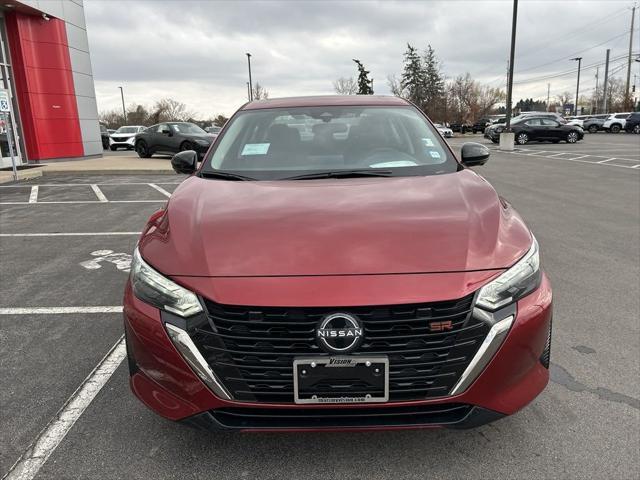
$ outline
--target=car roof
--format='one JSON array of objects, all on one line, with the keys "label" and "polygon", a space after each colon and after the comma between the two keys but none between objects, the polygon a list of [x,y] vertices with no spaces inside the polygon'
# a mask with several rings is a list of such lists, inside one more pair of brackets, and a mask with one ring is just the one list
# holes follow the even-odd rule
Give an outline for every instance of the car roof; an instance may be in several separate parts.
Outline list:
[{"label": "car roof", "polygon": [[305,107],[344,106],[406,106],[411,104],[400,97],[376,95],[326,95],[324,96],[315,96],[295,97],[277,98],[265,100],[258,100],[250,102],[241,107],[241,110],[252,110],[276,108]]}]

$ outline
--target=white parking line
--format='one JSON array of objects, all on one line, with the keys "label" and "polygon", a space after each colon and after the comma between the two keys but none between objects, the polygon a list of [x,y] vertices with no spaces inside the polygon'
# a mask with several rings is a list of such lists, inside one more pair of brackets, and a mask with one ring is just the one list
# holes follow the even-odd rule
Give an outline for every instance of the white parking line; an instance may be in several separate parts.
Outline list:
[{"label": "white parking line", "polygon": [[39,186],[35,185],[31,187],[31,190],[28,203],[37,203],[38,196],[39,190]]},{"label": "white parking line", "polygon": [[[117,200],[97,201],[99,200],[91,201],[43,201],[37,202],[33,205],[61,204],[106,204],[133,203],[151,203],[166,202],[163,198],[162,200]],[[0,205],[22,205],[29,204],[29,202],[21,201],[23,202],[0,202]]]},{"label": "white parking line", "polygon": [[[71,186],[90,186],[93,184],[87,183],[54,183],[50,184],[38,184],[38,186],[45,187]],[[140,185],[148,185],[148,182],[130,182],[110,183],[96,183],[96,185],[103,186],[117,186]],[[7,188],[24,188],[25,185],[0,185],[0,189]],[[182,182],[155,182],[156,185],[177,185]]]},{"label": "white parking line", "polygon": [[171,197],[171,193],[155,184],[151,183],[148,184],[148,185],[164,195],[168,197]]},{"label": "white parking line", "polygon": [[50,233],[0,233],[0,237],[51,237],[74,236],[116,236],[139,235],[142,233],[140,232],[52,232]]},{"label": "white parking line", "polygon": [[[604,166],[621,168],[632,169],[636,169],[638,166],[629,166],[616,164],[604,163],[611,160],[615,160],[618,158],[610,158],[602,161],[596,162],[586,160],[582,159],[563,158],[551,158],[551,156],[541,156],[539,155],[535,158],[540,158],[544,159],[555,160],[570,161],[594,165],[600,164]],[[526,156],[531,157],[531,155],[525,153],[517,152],[510,152],[515,155]]]},{"label": "white parking line", "polygon": [[589,155],[580,155],[582,156],[574,157],[570,160],[575,160],[591,156]]},{"label": "white parking line", "polygon": [[122,306],[90,306],[86,307],[28,307],[24,308],[0,307],[0,315],[21,315],[44,314],[62,314],[85,313],[120,313],[124,310]]},{"label": "white parking line", "polygon": [[91,187],[99,201],[102,202],[108,202],[108,200],[101,190],[100,189],[97,184],[91,184]]},{"label": "white parking line", "polygon": [[20,458],[12,467],[4,478],[6,480],[33,480],[50,456],[116,370],[122,362],[126,356],[126,348],[123,335],[71,396],[44,429],[40,433],[33,443],[29,446]]},{"label": "white parking line", "polygon": [[616,160],[616,157],[611,157],[613,158],[609,158],[601,161],[596,162],[596,163],[601,164],[605,163],[612,160]]}]

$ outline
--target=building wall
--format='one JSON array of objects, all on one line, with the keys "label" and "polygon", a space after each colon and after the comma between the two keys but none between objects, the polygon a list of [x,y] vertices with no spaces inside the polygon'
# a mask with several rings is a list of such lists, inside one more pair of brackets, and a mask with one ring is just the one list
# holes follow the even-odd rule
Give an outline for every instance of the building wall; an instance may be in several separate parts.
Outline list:
[{"label": "building wall", "polygon": [[20,107],[28,160],[39,160],[97,155],[102,154],[102,148],[84,12],[81,0],[24,0],[19,3],[52,17],[48,21],[37,15],[17,11],[7,16],[7,27],[16,85],[16,93]]}]

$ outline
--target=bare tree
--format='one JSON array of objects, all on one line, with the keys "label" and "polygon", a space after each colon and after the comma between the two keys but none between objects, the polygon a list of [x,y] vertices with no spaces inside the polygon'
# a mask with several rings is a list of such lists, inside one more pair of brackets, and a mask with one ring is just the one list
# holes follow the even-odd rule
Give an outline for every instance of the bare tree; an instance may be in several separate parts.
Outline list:
[{"label": "bare tree", "polygon": [[213,122],[212,122],[214,125],[219,127],[223,127],[228,120],[228,119],[226,116],[222,115],[217,115],[213,120]]},{"label": "bare tree", "polygon": [[253,89],[253,99],[256,100],[268,99],[269,97],[269,92],[261,85],[257,82],[256,82],[255,86]]},{"label": "bare tree", "polygon": [[112,110],[100,113],[99,118],[100,122],[106,125],[107,128],[112,129],[116,129],[124,124],[124,119],[121,111],[115,110]]},{"label": "bare tree", "polygon": [[336,94],[343,95],[355,95],[358,90],[358,86],[353,77],[345,78],[346,77],[341,77],[333,82],[333,87]]},{"label": "bare tree", "polygon": [[165,98],[156,102],[149,117],[151,123],[159,123],[169,121],[186,121],[191,118],[195,117],[195,113],[187,109],[186,104],[170,98]]},{"label": "bare tree", "polygon": [[406,95],[406,93],[402,87],[401,80],[396,77],[396,75],[387,75],[387,83],[389,87],[392,94],[396,96],[404,98]]},{"label": "bare tree", "polygon": [[572,93],[568,91],[566,91],[561,94],[556,96],[557,102],[559,103],[560,107],[560,111],[564,111],[565,105],[571,104],[574,100],[574,97]]},{"label": "bare tree", "polygon": [[489,114],[490,112],[497,104],[506,100],[506,93],[502,90],[498,88],[493,88],[486,85],[482,85],[476,84],[478,115],[482,117]]}]

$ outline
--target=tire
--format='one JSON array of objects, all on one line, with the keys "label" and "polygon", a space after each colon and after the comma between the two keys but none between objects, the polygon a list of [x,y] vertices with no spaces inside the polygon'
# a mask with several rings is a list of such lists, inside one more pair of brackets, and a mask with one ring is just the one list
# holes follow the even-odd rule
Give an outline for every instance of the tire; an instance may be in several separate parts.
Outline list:
[{"label": "tire", "polygon": [[598,128],[597,125],[590,125],[588,129],[588,132],[593,134],[598,132]]},{"label": "tire", "polygon": [[114,145],[110,146],[110,150],[113,151],[117,151],[118,147],[116,146],[112,146]]},{"label": "tire", "polygon": [[144,140],[140,140],[136,143],[135,148],[136,152],[140,158],[150,158],[151,156],[147,145],[145,141]]},{"label": "tire", "polygon": [[638,125],[635,125],[632,131],[635,134],[640,134],[640,124],[636,124]]},{"label": "tire", "polygon": [[612,133],[616,133],[616,134],[620,132],[621,128],[622,127],[618,124],[614,124],[610,126],[609,131]]},{"label": "tire", "polygon": [[188,141],[184,141],[180,146],[180,151],[193,150],[194,150],[194,147],[192,143]]},{"label": "tire", "polygon": [[571,143],[571,144],[575,143],[579,140],[579,136],[577,132],[572,131],[567,134],[566,141],[567,143]]},{"label": "tire", "polygon": [[520,145],[524,145],[529,142],[529,137],[527,133],[523,132],[517,134],[515,139],[517,144]]}]

